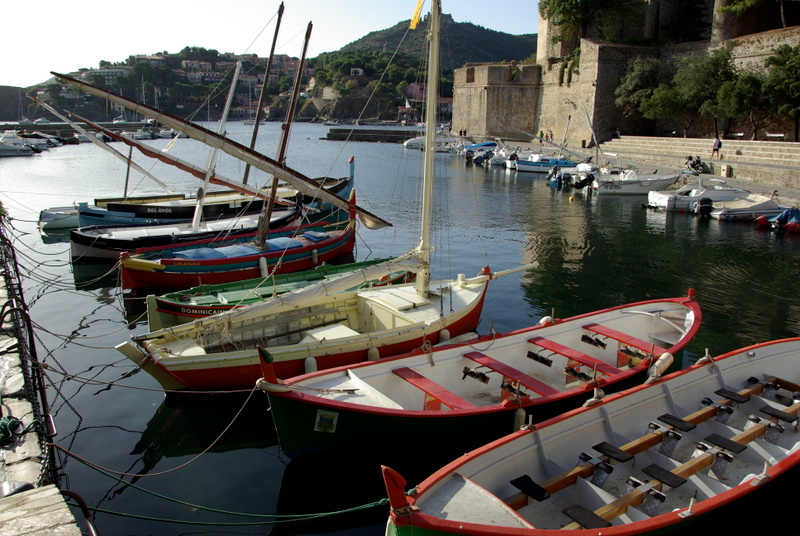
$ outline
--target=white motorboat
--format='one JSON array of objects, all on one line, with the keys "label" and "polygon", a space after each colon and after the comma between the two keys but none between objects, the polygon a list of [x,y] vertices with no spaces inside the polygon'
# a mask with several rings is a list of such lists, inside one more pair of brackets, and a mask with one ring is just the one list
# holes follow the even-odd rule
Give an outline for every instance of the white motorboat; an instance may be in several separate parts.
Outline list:
[{"label": "white motorboat", "polygon": [[18,145],[2,142],[0,145],[0,157],[23,156],[29,156],[33,154],[33,150],[29,147],[22,145]]},{"label": "white motorboat", "polygon": [[[436,133],[435,142],[437,152],[449,152],[451,147],[455,146],[461,142],[461,138],[449,134],[449,133],[443,131],[439,131]],[[422,150],[424,147],[425,136],[423,135],[406,140],[403,144],[406,149],[413,149]]]},{"label": "white motorboat", "polygon": [[592,187],[597,194],[630,195],[648,195],[649,191],[664,189],[675,183],[679,177],[679,173],[663,174],[640,174],[634,169],[612,169],[595,176]]},{"label": "white motorboat", "polygon": [[784,211],[788,207],[781,207],[775,200],[763,195],[750,193],[746,196],[729,201],[723,202],[716,204],[710,213],[710,217],[714,219],[732,221],[753,221],[760,216],[769,216],[776,215]]},{"label": "white motorboat", "polygon": [[685,185],[675,190],[657,190],[649,192],[647,207],[651,208],[682,212],[699,212],[701,199],[708,199],[711,203],[726,202],[747,196],[752,192],[743,189],[731,187],[723,179],[707,179],[699,178],[698,182]]}]

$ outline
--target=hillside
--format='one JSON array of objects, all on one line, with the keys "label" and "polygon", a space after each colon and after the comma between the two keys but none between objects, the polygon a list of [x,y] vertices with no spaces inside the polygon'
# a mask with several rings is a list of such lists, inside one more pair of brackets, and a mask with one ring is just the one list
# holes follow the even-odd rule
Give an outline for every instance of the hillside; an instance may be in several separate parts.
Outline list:
[{"label": "hillside", "polygon": [[[512,35],[488,29],[469,23],[455,22],[451,15],[443,14],[441,22],[441,63],[443,68],[449,70],[461,67],[468,62],[498,62],[515,60],[520,61],[536,54],[537,46],[537,34]],[[425,20],[414,30],[408,30],[410,20],[405,20],[388,29],[372,32],[357,40],[344,46],[341,51],[364,50],[394,52],[401,42],[399,53],[416,58],[422,57],[425,41]]]}]

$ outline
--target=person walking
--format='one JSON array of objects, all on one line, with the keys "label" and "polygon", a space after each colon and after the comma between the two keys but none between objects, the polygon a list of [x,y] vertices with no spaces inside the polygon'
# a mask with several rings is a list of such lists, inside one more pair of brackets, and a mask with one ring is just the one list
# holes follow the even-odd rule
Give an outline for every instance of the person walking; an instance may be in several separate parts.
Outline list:
[{"label": "person walking", "polygon": [[720,160],[721,158],[719,151],[722,145],[722,143],[718,136],[715,136],[715,139],[713,143],[711,155],[710,159],[714,159],[715,153]]}]

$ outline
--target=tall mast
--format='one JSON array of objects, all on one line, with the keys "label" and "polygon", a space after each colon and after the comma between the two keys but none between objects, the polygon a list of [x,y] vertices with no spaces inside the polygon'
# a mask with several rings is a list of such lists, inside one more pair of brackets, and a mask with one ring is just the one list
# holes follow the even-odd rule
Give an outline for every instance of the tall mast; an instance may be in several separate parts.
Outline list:
[{"label": "tall mast", "polygon": [[[269,57],[267,62],[264,80],[260,94],[255,116],[254,128],[251,139],[250,149],[255,149],[261,117],[263,116],[263,108],[265,103],[266,91],[268,84],[270,71],[280,27],[284,8],[283,1],[279,7],[277,21]],[[251,167],[250,164],[246,164],[242,180],[242,184],[247,184]]]},{"label": "tall mast", "polygon": [[439,20],[441,6],[439,0],[432,0],[428,27],[429,55],[427,78],[424,159],[422,202],[422,217],[420,243],[417,249],[423,261],[423,270],[417,274],[416,288],[418,293],[422,295],[427,295],[431,275],[430,270],[431,226],[433,215],[434,172],[435,156],[437,113],[438,81],[439,65]]},{"label": "tall mast", "polygon": [[[218,150],[217,148],[213,148],[210,154],[203,183],[198,191],[197,198],[197,203],[192,222],[192,227],[195,228],[199,227],[202,216],[203,203],[207,191],[208,185],[215,171],[216,161]],[[239,60],[236,65],[224,110],[218,128],[218,134],[224,135],[227,120],[233,99],[242,64]]]},{"label": "tall mast", "polygon": [[[282,126],[282,131],[278,154],[276,160],[279,166],[285,166],[285,155],[288,142],[290,129],[295,111],[302,77],[303,68],[312,29],[312,23],[308,22],[302,54],[297,69],[293,91],[284,124]],[[258,225],[258,233],[255,240],[260,244],[265,238],[268,232],[278,187],[278,177],[273,175],[272,185],[268,202],[266,208],[261,214]]]}]

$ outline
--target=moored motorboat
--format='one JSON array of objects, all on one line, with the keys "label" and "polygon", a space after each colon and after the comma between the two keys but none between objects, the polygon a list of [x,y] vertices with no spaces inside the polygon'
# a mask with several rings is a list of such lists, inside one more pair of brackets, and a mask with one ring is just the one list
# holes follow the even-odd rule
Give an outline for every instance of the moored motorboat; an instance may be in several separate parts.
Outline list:
[{"label": "moored motorboat", "polygon": [[548,173],[554,166],[565,167],[572,167],[576,165],[574,161],[569,159],[558,157],[550,157],[537,153],[533,153],[526,159],[509,159],[505,161],[506,168],[515,170],[521,172]]},{"label": "moored motorboat", "polygon": [[601,173],[593,175],[592,190],[599,194],[628,195],[648,195],[649,191],[665,189],[676,182],[680,175],[679,173],[657,174],[659,173],[641,174],[633,169],[614,169],[605,171],[601,169]]},{"label": "moored motorboat", "polygon": [[603,391],[609,392],[646,381],[651,366],[661,372],[673,365],[673,357],[689,343],[700,327],[702,314],[692,292],[689,297],[647,301],[624,305],[565,319],[546,318],[537,325],[503,334],[489,334],[458,344],[449,344],[383,360],[317,372],[279,381],[272,364],[264,362],[264,380],[258,384],[270,396],[272,416],[284,453],[292,458],[395,441],[397,437],[425,437],[429,442],[452,441],[470,449],[517,429],[530,416],[537,422],[600,397]]},{"label": "moored motorboat", "polygon": [[784,211],[787,207],[782,207],[772,198],[759,194],[751,193],[747,195],[733,200],[721,202],[716,204],[710,214],[710,218],[728,221],[754,221],[761,216],[772,216],[777,215]]},{"label": "moored motorboat", "polygon": [[749,524],[745,513],[754,506],[746,501],[758,490],[776,486],[800,461],[800,439],[797,432],[800,337],[756,344],[712,358],[707,355],[695,364],[652,383],[609,396],[595,406],[575,410],[544,422],[529,426],[460,457],[405,493],[406,479],[387,467],[382,468],[391,510],[386,536],[447,534],[541,536],[567,532],[578,534],[622,536],[694,530],[695,523],[723,514]]},{"label": "moored motorboat", "polygon": [[746,190],[729,186],[723,179],[711,179],[698,177],[698,183],[690,183],[673,190],[656,190],[648,192],[647,207],[657,209],[669,211],[700,213],[702,205],[728,201],[743,197],[751,193]]}]

